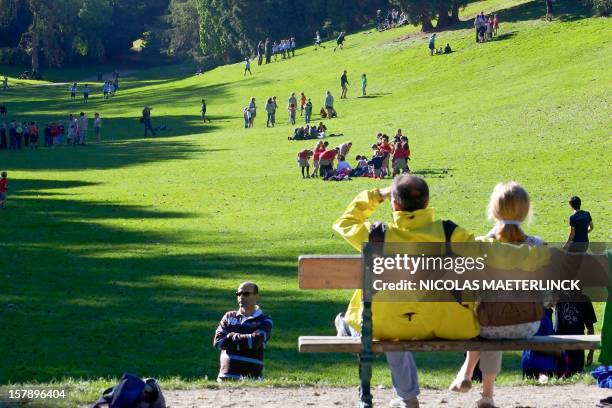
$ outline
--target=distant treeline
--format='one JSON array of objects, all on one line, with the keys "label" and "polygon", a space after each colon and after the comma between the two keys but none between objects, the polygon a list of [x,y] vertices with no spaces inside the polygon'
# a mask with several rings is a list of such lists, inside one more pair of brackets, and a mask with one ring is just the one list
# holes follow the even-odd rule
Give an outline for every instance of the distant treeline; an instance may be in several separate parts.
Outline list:
[{"label": "distant treeline", "polygon": [[[0,64],[31,64],[34,69],[40,66],[60,67],[71,64],[89,62],[123,63],[137,55],[140,59],[157,62],[172,58],[192,59],[207,65],[235,61],[246,55],[254,55],[258,41],[268,38],[274,41],[294,36],[299,45],[312,42],[315,31],[319,30],[324,37],[331,38],[340,31],[352,31],[375,22],[378,8],[385,15],[390,8],[398,8],[405,12],[410,23],[420,26],[425,32],[458,22],[459,10],[471,0],[199,0],[0,0]],[[612,0],[581,0],[591,5],[598,14],[609,14]]]}]

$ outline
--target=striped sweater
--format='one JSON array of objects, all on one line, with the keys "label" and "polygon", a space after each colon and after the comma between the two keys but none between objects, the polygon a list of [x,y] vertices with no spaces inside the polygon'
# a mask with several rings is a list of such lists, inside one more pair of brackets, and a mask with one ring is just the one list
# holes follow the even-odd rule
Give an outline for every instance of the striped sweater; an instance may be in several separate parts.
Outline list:
[{"label": "striped sweater", "polygon": [[264,349],[270,337],[273,324],[271,318],[263,313],[258,307],[252,316],[242,316],[239,311],[229,311],[222,318],[216,331],[213,346],[221,350],[219,379],[237,379],[244,377],[263,378],[263,370]]}]

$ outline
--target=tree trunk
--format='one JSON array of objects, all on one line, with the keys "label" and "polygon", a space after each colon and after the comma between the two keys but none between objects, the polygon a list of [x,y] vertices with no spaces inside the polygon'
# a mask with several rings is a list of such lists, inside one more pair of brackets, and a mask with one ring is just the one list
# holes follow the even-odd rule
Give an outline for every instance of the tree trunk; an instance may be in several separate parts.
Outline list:
[{"label": "tree trunk", "polygon": [[33,18],[31,28],[31,53],[32,71],[39,72],[39,38],[37,30],[37,12],[33,12]]},{"label": "tree trunk", "polygon": [[438,29],[443,28],[449,26],[451,22],[448,14],[449,10],[448,3],[444,2],[442,2],[439,7],[438,10],[438,16],[436,28]]},{"label": "tree trunk", "polygon": [[422,32],[428,32],[433,30],[433,26],[431,22],[431,20],[428,16],[424,16],[422,17],[421,18]]},{"label": "tree trunk", "polygon": [[459,15],[459,2],[457,1],[453,1],[451,5],[450,18],[451,23],[458,23],[460,22]]},{"label": "tree trunk", "polygon": [[38,36],[34,31],[32,34],[31,59],[32,65],[32,71],[40,72],[39,71],[39,47]]}]

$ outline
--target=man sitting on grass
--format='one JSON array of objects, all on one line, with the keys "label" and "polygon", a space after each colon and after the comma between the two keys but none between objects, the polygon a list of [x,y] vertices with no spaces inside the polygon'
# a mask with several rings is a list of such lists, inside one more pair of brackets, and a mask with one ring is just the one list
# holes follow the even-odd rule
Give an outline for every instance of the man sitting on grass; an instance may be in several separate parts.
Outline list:
[{"label": "man sitting on grass", "polygon": [[263,379],[263,370],[264,348],[269,340],[273,323],[270,317],[264,314],[257,304],[258,296],[258,287],[255,283],[247,281],[241,284],[236,293],[239,307],[239,311],[229,311],[222,318],[216,331],[213,346],[221,351],[220,360],[220,370],[216,381],[220,382],[245,378]]}]

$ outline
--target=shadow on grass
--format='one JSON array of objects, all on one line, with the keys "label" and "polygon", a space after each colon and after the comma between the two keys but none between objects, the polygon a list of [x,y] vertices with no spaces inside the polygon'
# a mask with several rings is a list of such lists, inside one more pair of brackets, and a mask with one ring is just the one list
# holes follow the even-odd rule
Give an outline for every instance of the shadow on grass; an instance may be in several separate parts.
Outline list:
[{"label": "shadow on grass", "polygon": [[[545,2],[540,0],[535,0],[512,7],[498,10],[491,10],[484,7],[485,14],[497,14],[500,19],[500,25],[503,30],[503,23],[525,21],[542,20],[543,24],[547,23],[543,19],[546,13]],[[554,15],[561,21],[574,21],[591,17],[594,15],[591,9],[578,2],[570,1],[559,1],[554,3]],[[473,20],[474,22],[474,16],[448,27],[444,27],[441,31],[451,31],[465,29],[474,29]]]},{"label": "shadow on grass", "polygon": [[13,170],[47,170],[51,169],[64,170],[107,169],[136,165],[153,162],[186,159],[196,154],[200,155],[208,153],[221,151],[226,149],[207,149],[186,141],[164,141],[152,139],[95,143],[84,146],[57,146],[53,148],[40,148],[34,151],[30,150],[20,150],[0,151],[0,160],[4,169]]},{"label": "shadow on grass", "polygon": [[502,41],[512,39],[517,36],[518,32],[519,31],[509,31],[511,32],[506,32],[493,37],[491,41]]},{"label": "shadow on grass", "polygon": [[426,169],[412,170],[410,174],[419,175],[428,178],[443,178],[448,177],[451,173],[453,169],[441,168],[432,168],[430,169]]},{"label": "shadow on grass", "polygon": [[[346,305],[327,299],[312,299],[311,293],[293,288],[272,288],[267,279],[293,281],[296,273],[295,256],[246,256],[230,249],[254,245],[249,239],[214,231],[207,232],[207,247],[184,241],[180,232],[172,233],[146,229],[148,225],[164,220],[189,219],[196,216],[187,212],[157,211],[142,207],[102,201],[81,201],[71,198],[73,190],[97,186],[91,182],[16,179],[12,181],[9,207],[1,213],[0,235],[7,238],[0,241],[0,326],[5,334],[0,337],[0,383],[31,381],[46,381],[68,377],[88,379],[120,375],[123,371],[189,378],[215,377],[218,369],[218,352],[212,348],[212,338],[220,317],[228,310],[236,308],[234,290],[240,281],[252,279],[260,283],[262,308],[273,317],[276,327],[267,353],[278,377],[291,370],[294,374],[307,371],[312,360],[299,358],[296,351],[297,337],[302,334],[333,333],[332,317]],[[142,220],[141,227],[121,228],[122,220]],[[181,246],[185,254],[168,253],[166,248]]]},{"label": "shadow on grass", "polygon": [[391,93],[371,93],[373,94],[364,95],[357,97],[360,99],[368,99],[379,98],[385,96],[393,94]]}]

